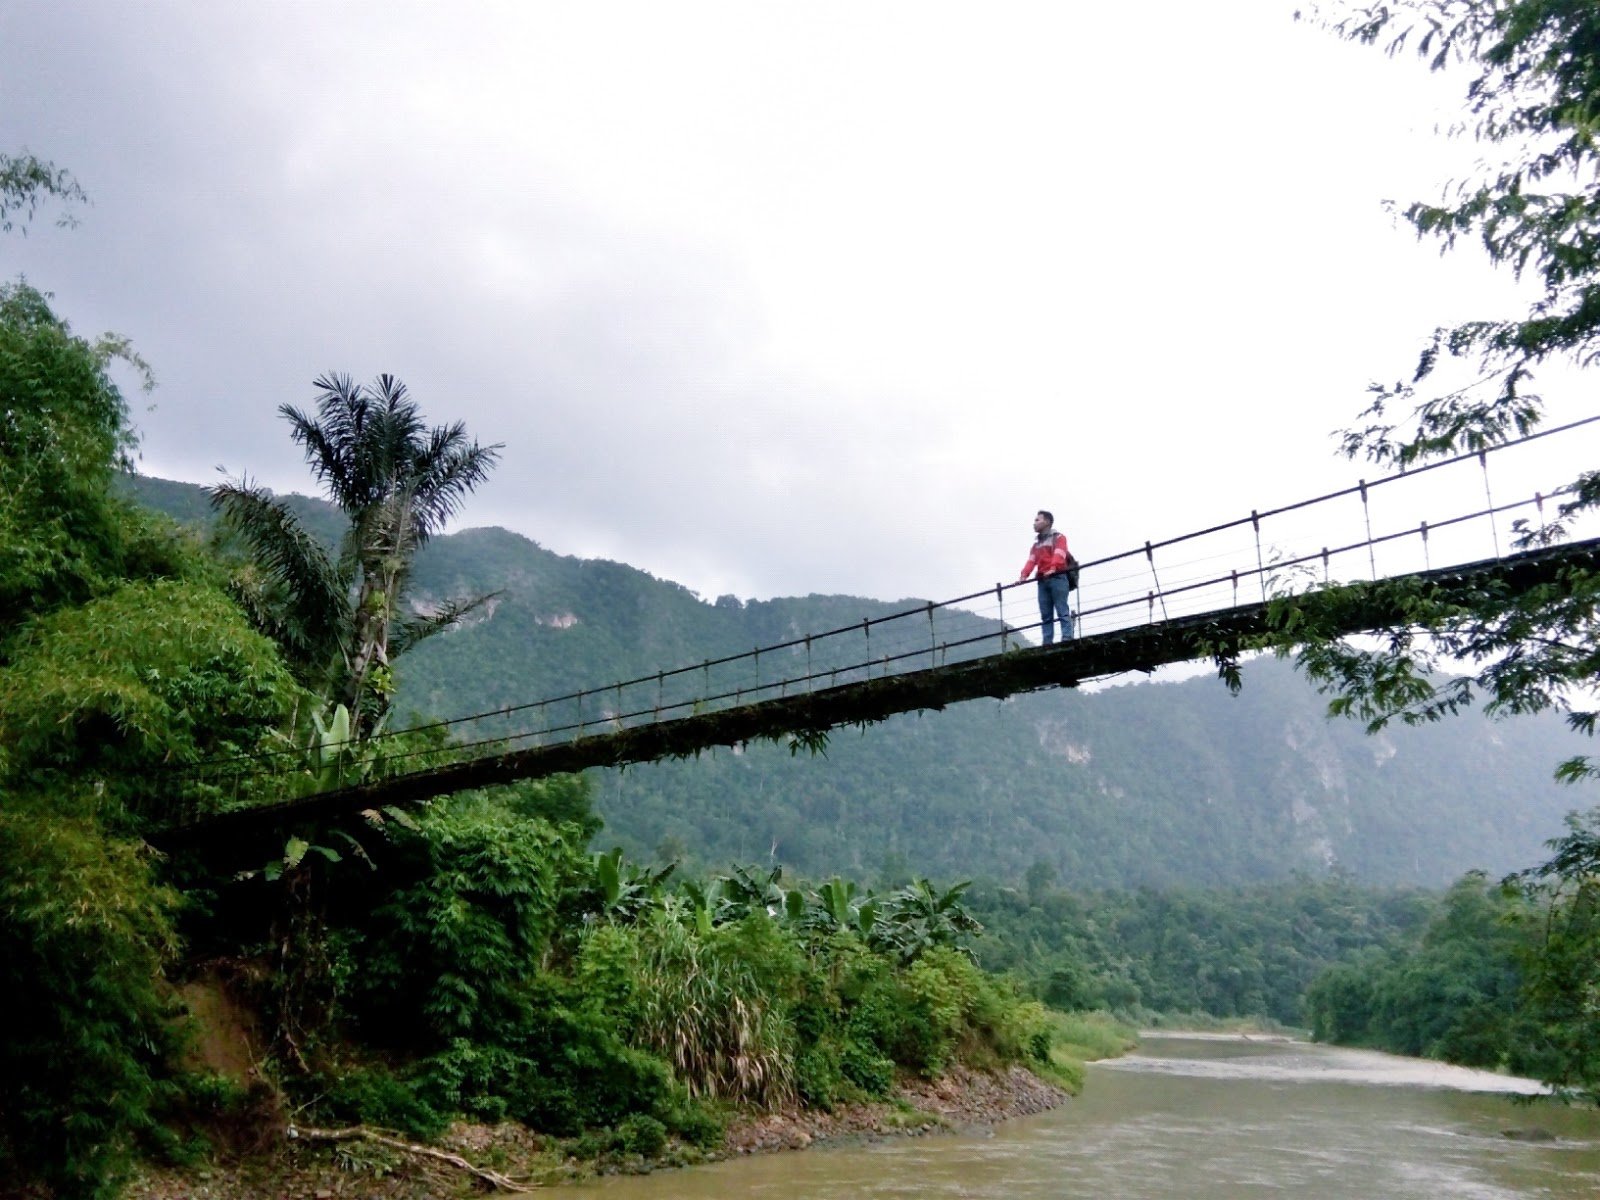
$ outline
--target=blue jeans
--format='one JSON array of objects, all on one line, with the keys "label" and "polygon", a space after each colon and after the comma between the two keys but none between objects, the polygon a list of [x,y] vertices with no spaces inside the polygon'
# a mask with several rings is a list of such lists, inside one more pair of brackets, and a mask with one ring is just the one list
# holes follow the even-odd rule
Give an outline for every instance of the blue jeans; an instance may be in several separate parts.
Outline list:
[{"label": "blue jeans", "polygon": [[1069,603],[1069,590],[1067,574],[1063,571],[1051,575],[1038,577],[1038,595],[1043,645],[1051,645],[1055,639],[1053,616],[1059,615],[1062,640],[1072,640],[1073,632]]}]

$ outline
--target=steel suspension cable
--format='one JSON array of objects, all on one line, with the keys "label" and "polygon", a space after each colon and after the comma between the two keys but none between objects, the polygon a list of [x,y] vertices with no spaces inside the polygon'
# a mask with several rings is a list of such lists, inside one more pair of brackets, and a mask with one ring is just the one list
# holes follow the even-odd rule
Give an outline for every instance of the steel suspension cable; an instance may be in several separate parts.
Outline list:
[{"label": "steel suspension cable", "polygon": [[[1486,497],[1494,511],[1487,478],[1487,455],[1569,431],[1600,421],[1598,414],[1396,473],[1375,481],[1361,480],[1358,484],[1261,512],[1253,509],[1249,516],[1159,541],[1146,541],[1143,547],[1083,563],[1085,568],[1103,566],[1144,552],[1158,590],[1147,597],[1153,614],[1155,599],[1160,598],[1166,616],[1165,595],[1154,567],[1153,551],[1248,524],[1253,527],[1262,595],[1266,598],[1264,561],[1260,533],[1261,521],[1353,494],[1360,494],[1365,508],[1369,489],[1408,479],[1477,457],[1484,472]],[[584,690],[427,723],[400,730],[387,730],[365,740],[352,738],[340,743],[330,743],[326,749],[378,742],[495,718],[506,718],[519,712],[537,709],[547,712],[548,707],[575,699],[581,715],[582,698],[593,689]],[[805,645],[809,661],[812,642],[838,636],[859,629],[864,632],[870,648],[871,626],[887,624],[926,610],[923,605],[817,633],[811,633],[764,648],[768,652]],[[616,690],[656,680],[661,687],[666,679],[702,669],[706,671],[708,688],[710,667],[734,663],[756,656],[758,666],[762,647],[753,650],[615,683]],[[300,756],[300,749],[285,749],[202,760],[186,764],[172,764],[169,770],[188,772],[214,766]],[[987,589],[933,604],[934,609],[950,609],[989,594]],[[1003,618],[1004,592],[1021,584],[996,584],[994,590],[1001,607],[1001,640],[1004,647],[1006,634]],[[1428,562],[1428,523],[1420,525],[1425,557]],[[1080,615],[1101,610],[1079,608]],[[1498,531],[1494,544],[1499,557]]]}]

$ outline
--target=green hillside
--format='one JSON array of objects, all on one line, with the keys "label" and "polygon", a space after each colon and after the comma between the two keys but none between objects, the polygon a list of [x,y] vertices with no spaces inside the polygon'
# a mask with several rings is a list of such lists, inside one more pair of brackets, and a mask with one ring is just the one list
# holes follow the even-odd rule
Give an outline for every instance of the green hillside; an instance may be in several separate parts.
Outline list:
[{"label": "green hillside", "polygon": [[[834,735],[825,757],[793,756],[778,746],[718,750],[696,760],[596,772],[598,806],[608,823],[602,838],[635,854],[711,863],[777,860],[809,875],[897,876],[908,864],[943,875],[1015,879],[1042,862],[1068,887],[1244,884],[1336,869],[1364,882],[1442,885],[1474,867],[1500,872],[1527,864],[1579,799],[1550,780],[1554,764],[1573,752],[1565,726],[1554,716],[1495,723],[1472,719],[1366,737],[1356,725],[1324,719],[1322,700],[1283,662],[1249,663],[1240,696],[1207,679],[981,701]],[[497,600],[458,628],[423,645],[401,664],[401,710],[428,717],[457,717],[745,650],[917,604],[819,595],[742,603],[729,596],[710,604],[683,587],[619,563],[557,555],[514,533],[491,528],[467,530],[432,542],[417,561],[415,599],[421,603],[496,590]],[[194,487],[136,478],[131,484],[144,501],[187,520],[200,513]]]}]

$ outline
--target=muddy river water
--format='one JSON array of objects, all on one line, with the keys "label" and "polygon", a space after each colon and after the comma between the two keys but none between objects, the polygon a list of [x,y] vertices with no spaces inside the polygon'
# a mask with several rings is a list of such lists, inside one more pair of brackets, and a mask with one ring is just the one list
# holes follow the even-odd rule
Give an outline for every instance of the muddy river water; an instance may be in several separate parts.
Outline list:
[{"label": "muddy river water", "polygon": [[754,1157],[644,1177],[606,1179],[564,1190],[614,1200],[730,1200],[734,1197],[789,1198],[834,1197],[972,1197],[1021,1200],[1050,1197],[1184,1198],[1191,1200],[1280,1196],[1406,1200],[1600,1197],[1600,1112],[1515,1103],[1515,1094],[1537,1090],[1527,1081],[1380,1054],[1280,1040],[1188,1035],[1146,1037],[1132,1056],[1091,1066],[1085,1095],[1050,1113],[947,1136],[901,1138]]}]

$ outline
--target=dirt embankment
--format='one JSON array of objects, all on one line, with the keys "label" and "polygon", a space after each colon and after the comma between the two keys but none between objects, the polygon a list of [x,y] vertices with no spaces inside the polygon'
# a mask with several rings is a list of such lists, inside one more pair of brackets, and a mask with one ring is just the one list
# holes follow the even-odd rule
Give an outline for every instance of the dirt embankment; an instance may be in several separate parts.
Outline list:
[{"label": "dirt embankment", "polygon": [[[894,1101],[838,1106],[832,1113],[798,1109],[750,1115],[733,1121],[721,1150],[700,1157],[700,1161],[805,1148],[819,1142],[873,1137],[982,1130],[1006,1119],[1042,1112],[1065,1102],[1069,1094],[1018,1066],[994,1074],[958,1068],[937,1081],[904,1080]],[[404,1200],[485,1194],[483,1180],[439,1161],[378,1146],[313,1147],[287,1140],[235,1163],[218,1163],[185,1171],[149,1172],[125,1192],[129,1200],[258,1200],[387,1197]],[[670,1153],[665,1160],[591,1164],[554,1155],[554,1144],[518,1125],[485,1126],[464,1124],[454,1126],[436,1148],[534,1187],[569,1181],[600,1170],[652,1170],[675,1164]]]},{"label": "dirt embankment", "polygon": [[730,1155],[803,1148],[818,1140],[984,1128],[1004,1120],[1045,1111],[1069,1099],[1068,1094],[1019,1066],[993,1074],[958,1068],[937,1081],[906,1081],[898,1089],[902,1104],[878,1103],[839,1106],[835,1111],[796,1110],[752,1116],[732,1126],[724,1149]]}]

